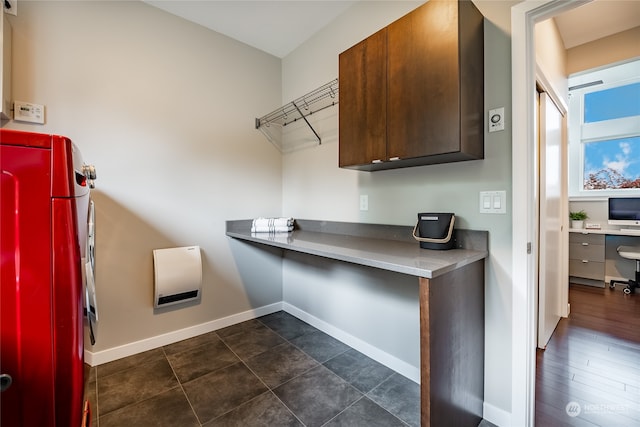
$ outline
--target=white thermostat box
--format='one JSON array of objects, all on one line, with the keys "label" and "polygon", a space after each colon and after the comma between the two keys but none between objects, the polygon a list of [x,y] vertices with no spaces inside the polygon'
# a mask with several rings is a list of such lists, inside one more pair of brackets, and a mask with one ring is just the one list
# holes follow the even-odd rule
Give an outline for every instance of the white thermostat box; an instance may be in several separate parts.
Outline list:
[{"label": "white thermostat box", "polygon": [[35,104],[24,102],[18,101],[14,101],[14,120],[19,121],[41,124],[44,124],[45,120],[45,109],[44,105]]}]

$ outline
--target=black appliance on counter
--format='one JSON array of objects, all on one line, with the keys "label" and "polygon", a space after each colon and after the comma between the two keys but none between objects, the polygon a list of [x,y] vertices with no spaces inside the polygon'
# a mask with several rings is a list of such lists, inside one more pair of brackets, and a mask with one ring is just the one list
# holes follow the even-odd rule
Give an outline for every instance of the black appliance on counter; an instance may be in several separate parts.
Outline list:
[{"label": "black appliance on counter", "polygon": [[455,240],[453,237],[455,218],[455,213],[418,213],[418,220],[413,231],[413,237],[420,242],[420,247],[424,249],[443,250],[453,249],[455,246]]}]

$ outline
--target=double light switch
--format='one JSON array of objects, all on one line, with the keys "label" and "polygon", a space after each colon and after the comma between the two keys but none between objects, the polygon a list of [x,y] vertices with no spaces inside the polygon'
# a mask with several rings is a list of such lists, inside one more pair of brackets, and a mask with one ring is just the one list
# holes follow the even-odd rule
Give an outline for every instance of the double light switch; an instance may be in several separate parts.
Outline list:
[{"label": "double light switch", "polygon": [[480,213],[502,214],[506,213],[506,191],[480,191],[479,201]]}]

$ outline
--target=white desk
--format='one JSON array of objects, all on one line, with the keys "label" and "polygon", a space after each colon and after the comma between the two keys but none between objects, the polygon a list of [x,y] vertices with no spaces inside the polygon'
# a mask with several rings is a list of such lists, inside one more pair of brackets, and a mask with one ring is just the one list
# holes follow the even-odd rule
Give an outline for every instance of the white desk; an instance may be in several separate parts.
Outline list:
[{"label": "white desk", "polygon": [[640,229],[636,230],[607,229],[578,229],[570,228],[569,231],[571,233],[594,234],[614,235],[623,236],[635,236],[640,237]]},{"label": "white desk", "polygon": [[640,245],[640,230],[602,229],[572,229],[568,229],[570,234],[569,241],[569,274],[572,282],[593,286],[602,287],[613,279],[624,280],[634,277],[635,266],[632,261],[626,260],[617,254],[616,248],[621,245],[636,246]]}]

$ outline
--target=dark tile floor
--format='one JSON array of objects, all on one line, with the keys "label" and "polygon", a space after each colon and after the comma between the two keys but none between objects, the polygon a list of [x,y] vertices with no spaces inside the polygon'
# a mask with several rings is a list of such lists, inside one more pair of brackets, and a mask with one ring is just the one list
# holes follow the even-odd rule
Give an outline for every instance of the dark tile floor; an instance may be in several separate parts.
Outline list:
[{"label": "dark tile floor", "polygon": [[279,312],[160,348],[91,368],[88,394],[93,408],[93,425],[101,427],[122,426],[206,426],[419,426],[420,409],[418,385],[304,322],[284,312]]},{"label": "dark tile floor", "polygon": [[[174,427],[253,426],[420,426],[419,385],[415,383],[285,312],[278,312],[177,343],[91,368],[88,394],[93,410],[93,427],[132,426]],[[482,426],[492,425],[483,421]]]}]

